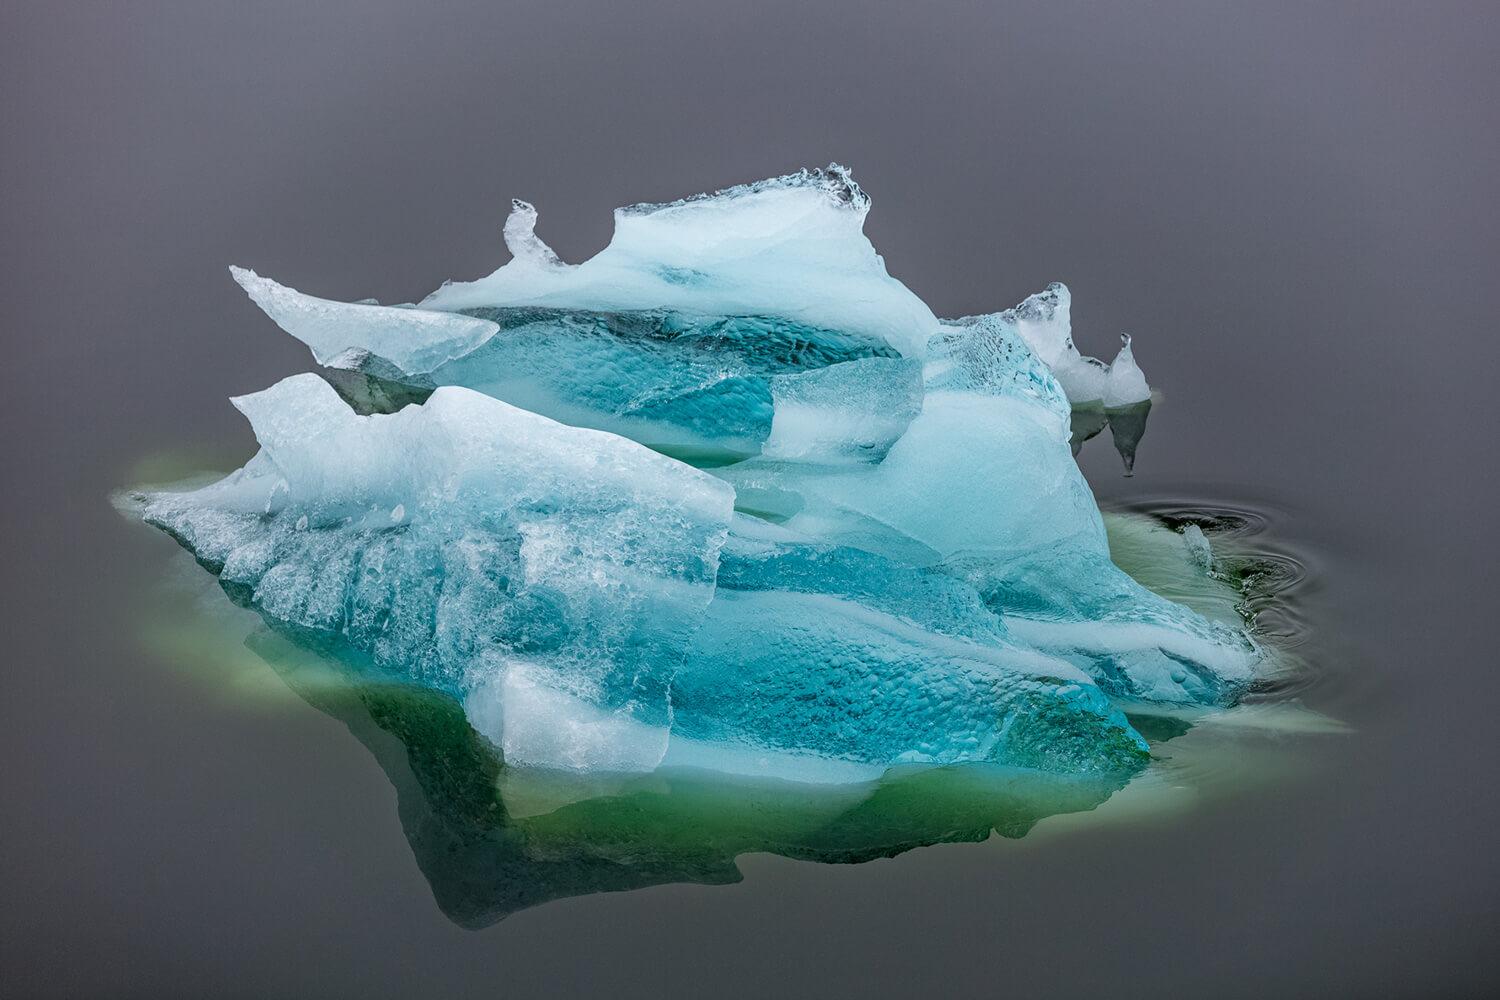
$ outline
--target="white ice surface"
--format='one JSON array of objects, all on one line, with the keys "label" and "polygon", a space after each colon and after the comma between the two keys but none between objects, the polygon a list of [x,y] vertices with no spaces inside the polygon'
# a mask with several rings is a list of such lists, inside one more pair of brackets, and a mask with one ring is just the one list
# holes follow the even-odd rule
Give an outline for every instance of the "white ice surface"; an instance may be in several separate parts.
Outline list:
[{"label": "white ice surface", "polygon": [[[771,315],[865,336],[891,345],[907,357],[919,356],[937,321],[929,308],[900,282],[892,278],[862,229],[870,203],[842,167],[832,166],[666,204],[617,208],[613,238],[599,254],[576,266],[539,268],[527,241],[516,259],[477,281],[446,284],[421,302],[423,308],[439,310],[528,305],[606,311],[664,309],[707,315]],[[531,235],[534,215],[515,227]]]}]

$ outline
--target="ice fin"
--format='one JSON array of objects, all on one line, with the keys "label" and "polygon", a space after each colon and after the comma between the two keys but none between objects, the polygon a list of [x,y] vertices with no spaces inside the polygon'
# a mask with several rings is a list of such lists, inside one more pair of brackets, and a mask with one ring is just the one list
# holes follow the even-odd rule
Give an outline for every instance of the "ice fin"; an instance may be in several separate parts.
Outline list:
[{"label": "ice fin", "polygon": [[469,352],[499,331],[497,324],[484,320],[421,309],[339,302],[306,295],[247,269],[231,266],[231,275],[257,305],[284,330],[308,345],[318,363],[327,365],[349,348],[361,348],[393,363],[408,374],[426,373],[451,359]]},{"label": "ice fin", "polygon": [[512,208],[504,227],[504,240],[507,248],[516,260],[541,266],[565,266],[556,253],[534,233],[538,214],[534,206],[520,199],[512,199]]},{"label": "ice fin", "polygon": [[1118,354],[1109,368],[1104,394],[1105,406],[1111,408],[1128,406],[1149,400],[1151,394],[1144,375],[1133,357],[1130,335],[1121,333],[1122,345]]}]

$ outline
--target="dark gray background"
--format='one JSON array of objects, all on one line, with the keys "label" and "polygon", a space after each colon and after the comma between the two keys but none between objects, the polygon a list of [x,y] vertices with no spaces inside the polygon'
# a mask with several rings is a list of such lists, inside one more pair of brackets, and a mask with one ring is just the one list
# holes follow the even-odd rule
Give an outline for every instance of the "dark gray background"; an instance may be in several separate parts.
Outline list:
[{"label": "dark gray background", "polygon": [[[6,515],[0,547],[6,656],[0,716],[0,991],[12,995],[1095,995],[1476,996],[1495,984],[1497,918],[1494,453],[1495,283],[1500,251],[1497,22],[1491,4],[469,3],[10,3],[0,9],[0,214],[6,389],[0,397]],[[1122,328],[1166,401],[1153,416],[1134,481],[1121,480],[1105,442],[1084,456],[1101,497],[1175,492],[1269,500],[1321,557],[1318,638],[1329,677],[1320,706],[1357,725],[1319,778],[1246,795],[1170,823],[1032,843],[935,848],[860,867],[820,867],[752,856],[736,888],[668,887],[549,903],[476,935],[443,920],[409,854],[384,774],[341,726],[309,709],[270,719],[184,683],[137,647],[124,611],[171,543],[122,522],[104,500],[146,453],[201,446],[242,461],[254,443],[225,399],[307,367],[306,351],[264,320],[224,272],[238,262],[318,295],[402,301],[501,264],[507,198],[535,201],[544,238],[574,262],[605,245],[615,204],[675,197],[833,160],[849,164],[876,204],[866,228],[893,272],[946,316],[1003,308],[1058,278],[1072,285],[1079,346],[1110,353]]]}]

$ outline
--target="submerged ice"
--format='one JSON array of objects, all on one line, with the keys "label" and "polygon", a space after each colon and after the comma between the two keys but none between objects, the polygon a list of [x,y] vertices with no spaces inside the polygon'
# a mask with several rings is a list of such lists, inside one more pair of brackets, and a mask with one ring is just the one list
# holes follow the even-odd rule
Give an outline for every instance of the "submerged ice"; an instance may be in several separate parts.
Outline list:
[{"label": "submerged ice", "polygon": [[583,264],[565,264],[536,233],[537,210],[517,200],[503,230],[513,260],[482,280],[445,285],[416,307],[316,299],[237,267],[233,276],[276,323],[309,346],[322,370],[234,400],[253,426],[262,451],[228,479],[197,491],[142,495],[143,516],[181,541],[231,594],[295,640],[358,658],[373,671],[452,694],[508,763],[583,771],[648,771],[665,762],[817,780],[909,763],[990,762],[1072,775],[1133,768],[1146,752],[1118,704],[1227,705],[1252,682],[1258,651],[1243,629],[1206,619],[1141,587],[1112,564],[1102,518],[1073,457],[1090,413],[1112,427],[1128,469],[1152,396],[1127,337],[1112,364],[1083,356],[1072,343],[1069,290],[1058,283],[1005,312],[943,321],[890,274],[862,231],[870,201],[844,169],[832,166],[673,203],[620,208],[610,246]]}]

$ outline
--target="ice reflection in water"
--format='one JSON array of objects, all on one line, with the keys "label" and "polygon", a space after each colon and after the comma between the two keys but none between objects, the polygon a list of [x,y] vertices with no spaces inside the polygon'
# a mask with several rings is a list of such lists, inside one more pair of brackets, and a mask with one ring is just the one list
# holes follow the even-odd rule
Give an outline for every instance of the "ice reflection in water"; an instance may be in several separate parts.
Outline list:
[{"label": "ice reflection in water", "polygon": [[1079,455],[1084,444],[1100,434],[1106,427],[1110,429],[1114,445],[1122,461],[1125,477],[1133,476],[1136,451],[1145,433],[1146,423],[1153,404],[1151,398],[1140,402],[1122,406],[1105,408],[1102,403],[1093,402],[1074,407],[1071,414],[1071,449],[1075,458]]}]

